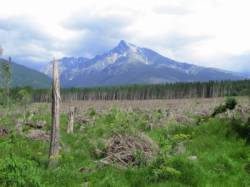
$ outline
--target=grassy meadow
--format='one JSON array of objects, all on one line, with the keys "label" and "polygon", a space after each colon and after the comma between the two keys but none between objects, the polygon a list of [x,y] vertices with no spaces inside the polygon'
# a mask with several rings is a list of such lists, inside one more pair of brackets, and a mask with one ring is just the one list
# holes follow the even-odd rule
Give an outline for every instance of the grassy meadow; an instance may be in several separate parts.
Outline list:
[{"label": "grassy meadow", "polygon": [[[60,158],[56,167],[48,169],[49,134],[51,122],[50,105],[38,103],[27,106],[12,106],[8,109],[2,107],[0,114],[0,186],[21,186],[26,187],[45,186],[52,187],[67,186],[72,187],[76,186],[131,187],[147,186],[152,187],[178,186],[235,187],[250,186],[250,148],[249,144],[250,132],[250,112],[249,97],[237,97],[237,107],[211,118],[211,114],[215,108],[224,102],[224,98],[206,99],[160,100],[134,101],[87,101],[62,103],[60,131]],[[66,133],[67,125],[67,113],[70,106],[76,106],[75,112],[74,133],[70,134]],[[22,124],[21,132],[16,130],[16,123],[19,118]],[[32,124],[36,124],[42,121],[44,125],[37,130]]]}]

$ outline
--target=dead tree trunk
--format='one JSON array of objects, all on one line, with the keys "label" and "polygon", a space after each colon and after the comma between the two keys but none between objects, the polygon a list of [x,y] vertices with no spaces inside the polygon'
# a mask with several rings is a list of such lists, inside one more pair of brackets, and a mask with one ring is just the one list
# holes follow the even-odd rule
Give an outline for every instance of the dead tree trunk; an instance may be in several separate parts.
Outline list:
[{"label": "dead tree trunk", "polygon": [[56,165],[58,160],[59,154],[60,144],[59,140],[60,142],[60,83],[59,76],[58,63],[56,59],[54,59],[53,62],[53,73],[52,92],[52,125],[50,142],[49,159],[49,167],[52,167]]},{"label": "dead tree trunk", "polygon": [[16,133],[20,135],[22,134],[22,122],[24,122],[20,119],[17,119],[16,124]]},{"label": "dead tree trunk", "polygon": [[71,106],[68,114],[68,120],[67,133],[73,133],[74,125],[74,110],[75,108]]}]

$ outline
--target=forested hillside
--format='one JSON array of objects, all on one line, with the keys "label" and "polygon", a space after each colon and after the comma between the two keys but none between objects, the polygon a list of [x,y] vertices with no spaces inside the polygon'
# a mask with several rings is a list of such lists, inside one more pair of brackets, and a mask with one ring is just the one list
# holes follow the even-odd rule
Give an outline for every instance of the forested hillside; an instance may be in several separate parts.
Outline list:
[{"label": "forested hillside", "polygon": [[[196,97],[201,98],[220,97],[229,96],[239,96],[250,95],[250,80],[243,80],[239,81],[214,81],[206,82],[184,83],[161,84],[145,85],[131,85],[125,86],[107,87],[85,88],[80,88],[62,89],[61,94],[62,100],[131,100],[160,99],[169,99],[188,98],[192,98]],[[51,97],[50,94],[51,94],[50,90],[45,89],[41,90],[35,90],[33,93],[33,100],[36,102],[49,102]]]},{"label": "forested hillside", "polygon": [[[13,87],[22,87],[29,86],[35,88],[49,88],[50,86],[50,78],[44,74],[37,71],[18,64],[11,62],[10,66],[11,72],[11,77],[10,86]],[[10,63],[4,59],[0,59],[0,66],[4,63]]]}]

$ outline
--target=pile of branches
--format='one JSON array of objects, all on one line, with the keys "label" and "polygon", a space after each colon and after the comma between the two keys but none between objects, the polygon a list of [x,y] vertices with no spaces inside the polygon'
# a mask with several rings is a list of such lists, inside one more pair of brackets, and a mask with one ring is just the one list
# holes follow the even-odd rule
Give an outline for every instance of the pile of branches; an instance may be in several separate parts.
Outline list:
[{"label": "pile of branches", "polygon": [[101,160],[102,163],[107,164],[116,164],[123,167],[134,166],[140,165],[143,162],[147,161],[151,159],[158,153],[159,149],[157,145],[148,137],[142,134],[138,136],[126,135],[117,134],[108,139],[106,143],[106,148],[103,154],[107,156]]},{"label": "pile of branches", "polygon": [[31,129],[33,130],[29,130],[26,136],[28,138],[34,140],[38,140],[49,141],[50,136],[49,133],[46,132],[42,130],[38,129]]},{"label": "pile of branches", "polygon": [[6,128],[0,128],[0,137],[3,136],[8,135],[9,134],[9,130]]}]

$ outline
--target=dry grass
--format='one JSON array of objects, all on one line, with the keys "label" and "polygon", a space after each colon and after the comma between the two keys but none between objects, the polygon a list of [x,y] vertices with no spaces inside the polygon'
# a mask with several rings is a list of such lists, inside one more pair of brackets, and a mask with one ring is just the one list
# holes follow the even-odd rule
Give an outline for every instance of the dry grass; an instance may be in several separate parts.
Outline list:
[{"label": "dry grass", "polygon": [[[79,116],[85,118],[86,113],[93,109],[99,114],[106,113],[111,109],[115,107],[122,111],[133,112],[137,112],[149,113],[153,111],[160,110],[167,116],[168,120],[174,120],[178,122],[182,122],[187,123],[190,121],[190,117],[195,115],[198,116],[208,116],[213,112],[214,108],[224,102],[224,98],[194,98],[190,99],[183,99],[161,100],[129,100],[99,101],[101,100],[93,101],[74,101],[61,103],[61,113],[68,113],[70,106],[76,106],[76,117]],[[15,110],[11,110],[11,112],[7,112],[13,117],[28,112],[33,115],[39,114],[41,115],[50,113],[51,109],[51,105],[48,103],[34,103],[25,110],[19,106],[15,106]],[[250,110],[250,97],[236,97],[238,102],[238,106],[239,110]],[[0,116],[5,115],[7,111],[0,109]]]},{"label": "dry grass", "polygon": [[[163,111],[168,111],[174,114],[209,114],[217,106],[224,101],[224,98],[207,98],[205,99],[184,99],[162,100],[133,100],[111,101],[75,101],[63,103],[62,104],[61,112],[66,112],[69,110],[69,106],[75,106],[79,113],[84,113],[91,109],[95,109],[96,111],[101,113],[109,110],[114,107],[116,107],[122,110],[129,111],[150,111],[160,109]],[[242,106],[249,106],[250,99],[246,97],[237,97],[238,103]]]}]

